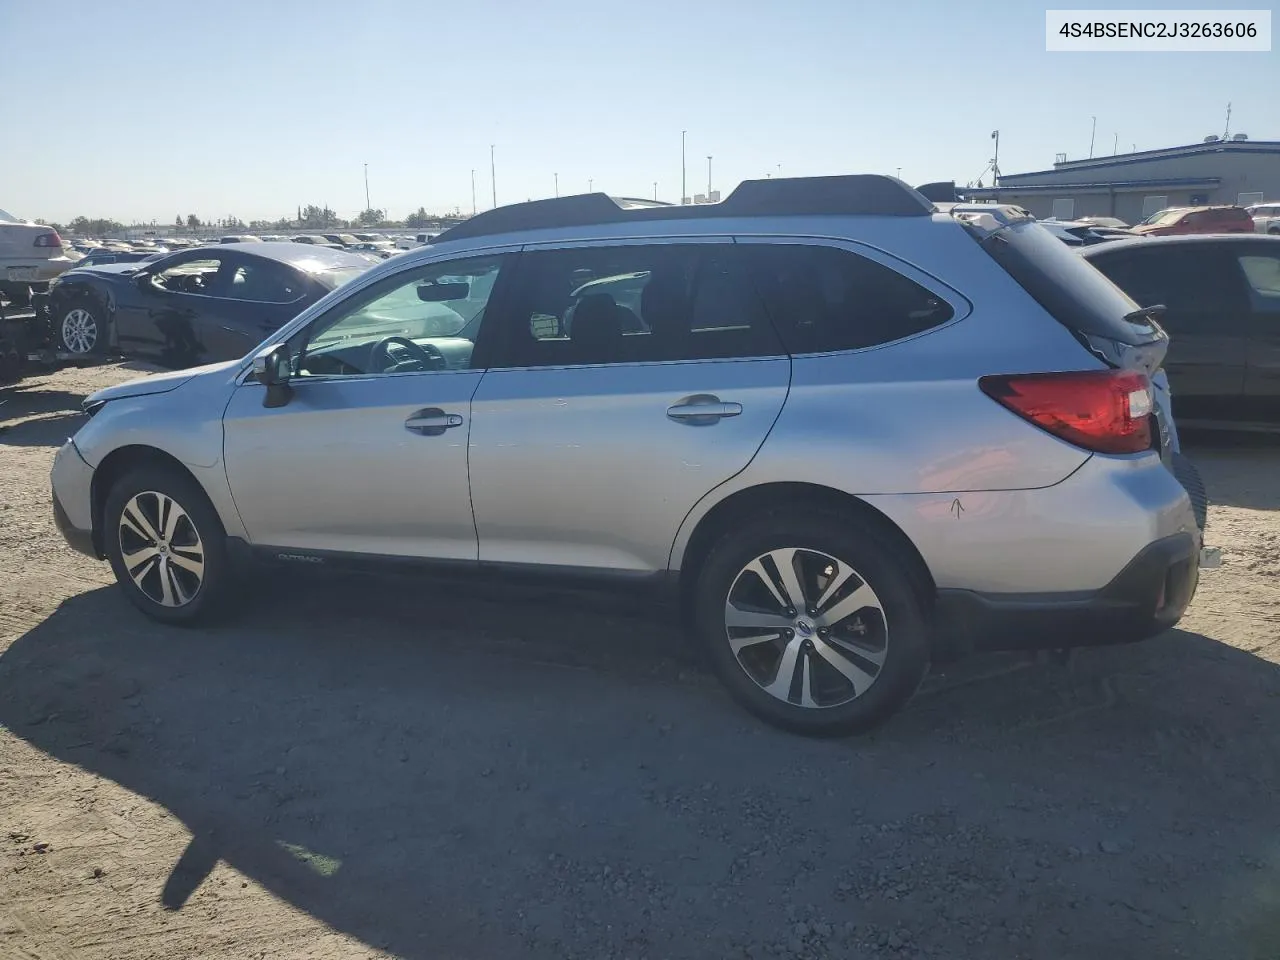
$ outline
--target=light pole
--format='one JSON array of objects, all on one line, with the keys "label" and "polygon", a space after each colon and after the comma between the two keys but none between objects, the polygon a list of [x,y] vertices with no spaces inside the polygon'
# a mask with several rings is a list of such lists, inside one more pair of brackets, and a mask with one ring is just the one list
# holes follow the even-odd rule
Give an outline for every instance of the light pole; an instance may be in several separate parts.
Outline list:
[{"label": "light pole", "polygon": [[1089,153],[1089,158],[1092,158],[1094,151],[1094,146],[1096,131],[1096,116],[1092,116],[1091,135]]},{"label": "light pole", "polygon": [[364,164],[364,176],[366,196],[366,210],[371,209],[370,197],[369,197],[368,174],[368,165],[366,161]]},{"label": "light pole", "polygon": [[686,147],[685,149],[687,131],[682,129],[681,136],[681,161],[682,165],[681,196],[680,203],[685,204],[687,195],[687,182]]},{"label": "light pole", "polygon": [[493,205],[496,209],[497,204],[496,199],[496,170],[494,156],[495,145],[491,143],[491,176],[492,198]]},{"label": "light pole", "polygon": [[594,180],[589,178],[588,185],[588,193],[593,192],[593,186]]},{"label": "light pole", "polygon": [[654,200],[657,201],[658,199],[658,185],[657,181],[653,181],[654,195]]},{"label": "light pole", "polygon": [[1118,131],[1115,134],[1115,139],[1113,145],[1113,157],[1118,151]]},{"label": "light pole", "polygon": [[896,177],[900,179],[901,175],[901,170],[902,168],[900,166],[896,168]]},{"label": "light pole", "polygon": [[477,213],[476,204],[475,170],[475,169],[471,168],[471,187],[472,209],[472,214],[473,216]]},{"label": "light pole", "polygon": [[711,163],[713,158],[712,155],[707,155],[708,182],[707,191],[707,197],[709,202],[712,190],[712,184]]},{"label": "light pole", "polygon": [[553,173],[555,183],[555,192],[554,194],[557,199],[559,197],[558,184],[558,172]]}]

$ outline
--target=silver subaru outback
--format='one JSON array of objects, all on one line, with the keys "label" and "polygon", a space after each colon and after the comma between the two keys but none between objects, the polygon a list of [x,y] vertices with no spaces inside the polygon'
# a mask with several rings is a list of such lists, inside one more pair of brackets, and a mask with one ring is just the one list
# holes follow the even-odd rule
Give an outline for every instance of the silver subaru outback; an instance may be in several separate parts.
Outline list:
[{"label": "silver subaru outback", "polygon": [[1196,591],[1204,502],[1192,468],[1180,457],[1161,363],[1168,341],[1157,320],[1015,207],[935,205],[893,177],[848,176],[747,181],[720,204],[683,208],[591,194],[501,207],[448,230],[428,246],[387,261],[313,305],[242,360],[159,375],[100,391],[84,401],[91,418],[58,453],[52,473],[55,519],[71,546],[109,562],[129,600],[154,619],[186,624],[230,606],[234,571],[252,557],[305,563],[430,561],[430,568],[593,577],[672,589],[721,680],[750,711],[779,726],[816,735],[860,731],[886,718],[913,694],[932,660],[966,650],[1139,641],[1176,623]]}]

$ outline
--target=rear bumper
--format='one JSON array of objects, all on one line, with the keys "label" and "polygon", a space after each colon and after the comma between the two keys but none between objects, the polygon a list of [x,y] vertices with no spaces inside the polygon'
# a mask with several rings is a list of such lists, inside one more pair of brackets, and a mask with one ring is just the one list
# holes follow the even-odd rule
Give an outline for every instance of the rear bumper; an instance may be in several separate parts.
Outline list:
[{"label": "rear bumper", "polygon": [[1157,540],[1141,551],[1102,590],[1081,594],[995,594],[957,589],[940,589],[935,612],[938,649],[950,652],[1058,648],[1125,643],[1145,639],[1176,625],[1194,596],[1199,577],[1199,537],[1191,532],[1182,532]]}]

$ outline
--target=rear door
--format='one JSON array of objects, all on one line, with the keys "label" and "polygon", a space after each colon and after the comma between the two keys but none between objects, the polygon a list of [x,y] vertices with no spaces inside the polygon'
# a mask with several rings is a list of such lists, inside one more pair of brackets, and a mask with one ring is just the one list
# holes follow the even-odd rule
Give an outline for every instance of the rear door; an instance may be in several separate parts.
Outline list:
[{"label": "rear door", "polygon": [[1163,244],[1101,252],[1089,260],[1141,306],[1164,304],[1167,309],[1159,321],[1171,338],[1164,364],[1170,382],[1174,412],[1178,420],[1238,418],[1242,404],[1249,337],[1248,306],[1239,269],[1221,243],[1194,243]]},{"label": "rear door", "polygon": [[481,561],[637,572],[665,571],[679,524],[702,496],[749,465],[779,415],[789,387],[791,365],[754,292],[743,256],[727,237],[696,241],[533,246],[521,255],[495,356],[473,399],[470,456],[471,489]]},{"label": "rear door", "polygon": [[1248,419],[1280,424],[1280,248],[1280,242],[1259,242],[1239,247],[1236,259],[1245,280],[1250,304],[1250,332],[1245,382],[1245,388]]},{"label": "rear door", "polygon": [[118,347],[125,355],[150,360],[171,368],[180,368],[199,364],[206,348],[199,338],[203,315],[211,309],[213,293],[219,283],[218,274],[223,267],[224,255],[221,251],[203,251],[179,255],[157,262],[158,270],[146,270],[144,276],[133,275],[121,277],[114,320]]}]

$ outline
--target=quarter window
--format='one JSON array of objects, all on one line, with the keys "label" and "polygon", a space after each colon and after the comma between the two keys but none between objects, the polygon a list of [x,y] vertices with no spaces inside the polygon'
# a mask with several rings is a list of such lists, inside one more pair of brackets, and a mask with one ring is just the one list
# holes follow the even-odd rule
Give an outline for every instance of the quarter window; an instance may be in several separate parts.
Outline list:
[{"label": "quarter window", "polygon": [[796,354],[860,349],[897,340],[937,327],[951,319],[954,311],[947,303],[917,283],[890,268],[841,248],[804,244],[746,244],[742,247],[749,252],[752,278],[789,353]]}]

